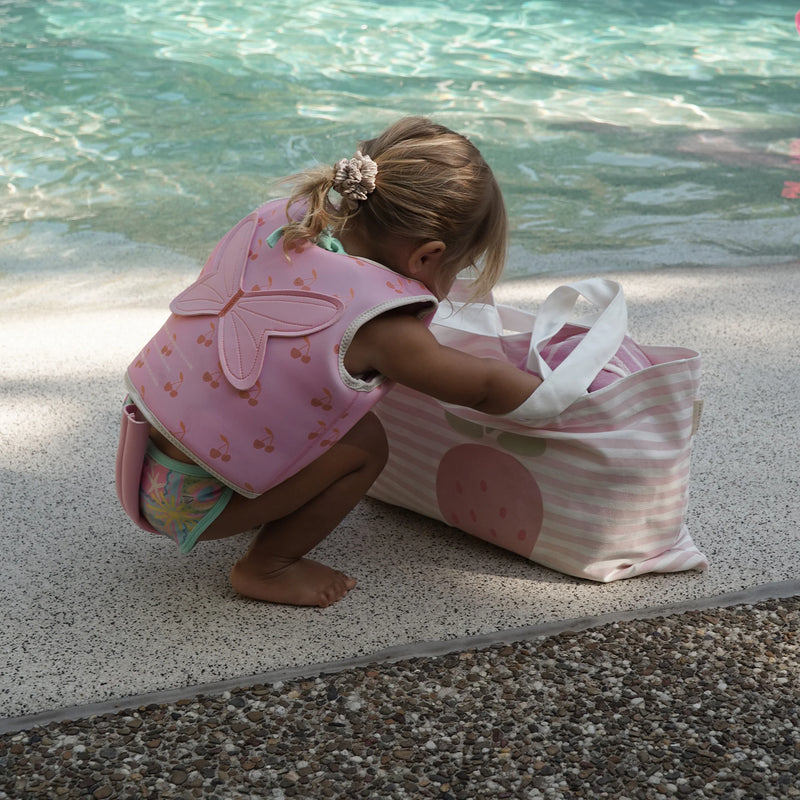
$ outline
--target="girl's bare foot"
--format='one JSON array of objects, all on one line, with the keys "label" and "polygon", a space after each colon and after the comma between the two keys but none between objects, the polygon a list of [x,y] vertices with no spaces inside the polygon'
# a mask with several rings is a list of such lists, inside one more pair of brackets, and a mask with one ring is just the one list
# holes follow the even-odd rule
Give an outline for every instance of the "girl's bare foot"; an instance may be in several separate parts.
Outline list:
[{"label": "girl's bare foot", "polygon": [[246,558],[241,560],[232,568],[230,577],[233,588],[242,595],[264,601],[283,604],[326,607],[343,598],[356,584],[356,580],[340,572],[311,559],[283,560],[276,559],[270,564],[253,564]]}]

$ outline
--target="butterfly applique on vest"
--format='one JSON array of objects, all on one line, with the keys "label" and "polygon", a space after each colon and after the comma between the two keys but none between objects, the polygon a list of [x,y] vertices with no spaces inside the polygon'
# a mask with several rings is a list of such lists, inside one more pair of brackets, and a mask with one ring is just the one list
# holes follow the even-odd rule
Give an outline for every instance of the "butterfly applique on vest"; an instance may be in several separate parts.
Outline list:
[{"label": "butterfly applique on vest", "polygon": [[170,304],[170,310],[180,316],[214,315],[218,318],[218,347],[220,364],[226,378],[235,389],[248,390],[255,384],[262,372],[269,336],[304,337],[325,329],[337,321],[344,311],[344,304],[336,297],[307,290],[245,290],[242,285],[258,220],[257,215],[251,214],[234,227],[224,239],[213,262],[198,280],[177,296]]}]

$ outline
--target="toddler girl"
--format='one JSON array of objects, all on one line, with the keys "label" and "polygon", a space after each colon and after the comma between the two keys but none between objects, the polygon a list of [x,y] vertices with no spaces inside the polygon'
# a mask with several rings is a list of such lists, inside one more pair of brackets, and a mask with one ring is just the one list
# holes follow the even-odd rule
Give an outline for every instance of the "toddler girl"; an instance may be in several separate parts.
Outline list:
[{"label": "toddler girl", "polygon": [[396,381],[447,402],[499,414],[520,407],[541,381],[499,360],[475,357],[440,345],[427,328],[432,314],[460,271],[474,268],[476,297],[492,287],[503,269],[507,230],[504,203],[497,182],[478,150],[464,137],[422,118],[405,118],[359,148],[353,158],[301,174],[290,199],[267,203],[235,226],[215,248],[196,282],[172,301],[170,318],[130,365],[117,464],[117,489],[125,510],[144,529],[171,536],[186,553],[198,542],[227,537],[261,527],[246,555],[233,566],[230,577],[234,589],[245,596],[278,603],[326,606],[340,599],[356,585],[352,577],[305,557],[357,504],[385,465],[387,447],[383,429],[370,409]]}]

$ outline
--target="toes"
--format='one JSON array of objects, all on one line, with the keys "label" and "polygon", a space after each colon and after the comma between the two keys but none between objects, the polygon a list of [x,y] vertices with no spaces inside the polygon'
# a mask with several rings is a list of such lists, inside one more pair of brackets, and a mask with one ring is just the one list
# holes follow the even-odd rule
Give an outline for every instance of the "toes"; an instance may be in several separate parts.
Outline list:
[{"label": "toes", "polygon": [[356,586],[357,582],[356,579],[351,577],[344,573],[340,571],[336,571],[337,583],[341,583],[345,588],[345,592],[352,590]]},{"label": "toes", "polygon": [[351,590],[356,586],[356,580],[336,570],[334,581],[319,594],[319,606],[324,608],[343,599],[347,594]]}]

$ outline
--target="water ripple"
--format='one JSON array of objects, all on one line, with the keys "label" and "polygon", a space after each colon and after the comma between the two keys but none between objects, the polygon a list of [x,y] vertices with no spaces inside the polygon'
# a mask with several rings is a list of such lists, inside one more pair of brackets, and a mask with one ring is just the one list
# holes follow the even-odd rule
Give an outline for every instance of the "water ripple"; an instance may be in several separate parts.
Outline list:
[{"label": "water ripple", "polygon": [[[540,253],[624,244],[612,223],[635,206],[652,212],[653,227],[637,226],[637,242],[660,242],[660,212],[692,219],[708,212],[725,219],[787,219],[797,214],[797,201],[781,194],[786,182],[800,179],[793,148],[798,136],[798,43],[791,5],[779,0],[720,0],[688,6],[669,0],[606,0],[601,4],[569,4],[548,0],[446,3],[421,0],[244,3],[240,0],[13,0],[0,0],[0,186],[6,186],[0,219],[15,236],[29,222],[64,221],[77,228],[116,232],[202,257],[219,232],[268,193],[270,179],[352,150],[353,144],[403,113],[429,113],[476,138],[498,173],[510,206],[516,243]],[[764,252],[786,246],[765,237]],[[193,219],[193,226],[176,226],[175,219]]]}]

